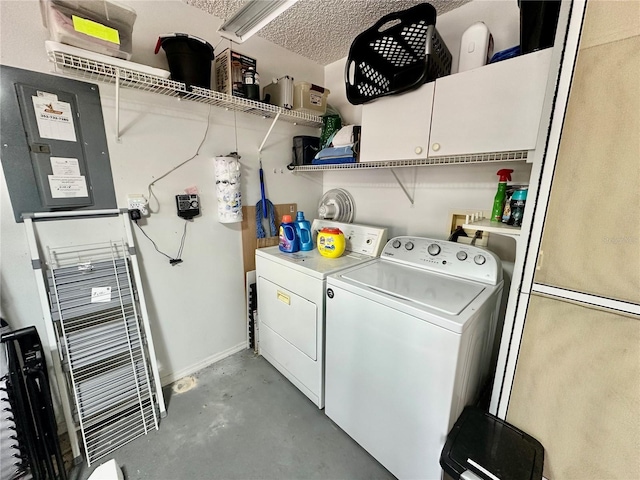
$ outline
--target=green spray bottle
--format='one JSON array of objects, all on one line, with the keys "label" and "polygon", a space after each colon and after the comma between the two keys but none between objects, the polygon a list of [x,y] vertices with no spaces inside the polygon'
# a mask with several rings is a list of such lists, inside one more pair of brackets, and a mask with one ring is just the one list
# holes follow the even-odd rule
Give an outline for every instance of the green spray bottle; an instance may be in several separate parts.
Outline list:
[{"label": "green spray bottle", "polygon": [[500,177],[497,192],[494,198],[494,202],[491,217],[491,221],[495,221],[500,222],[502,219],[504,204],[506,193],[507,181],[511,181],[511,173],[514,171],[511,169],[502,169],[497,172],[497,175]]}]

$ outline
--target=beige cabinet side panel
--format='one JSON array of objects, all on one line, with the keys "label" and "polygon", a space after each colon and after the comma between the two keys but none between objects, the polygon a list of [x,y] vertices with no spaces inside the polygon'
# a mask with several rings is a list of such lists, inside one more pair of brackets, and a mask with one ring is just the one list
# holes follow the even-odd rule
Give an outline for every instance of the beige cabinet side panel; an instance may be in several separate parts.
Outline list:
[{"label": "beige cabinet side panel", "polygon": [[545,448],[545,463],[544,476],[550,480],[567,479],[623,479],[640,478],[640,354],[640,318],[623,316],[613,312],[593,309],[580,305],[534,295],[530,301],[525,329],[507,416],[508,421],[537,438]]},{"label": "beige cabinet side panel", "polygon": [[534,282],[640,304],[640,37],[636,37],[583,50],[579,54],[564,125],[541,247],[543,254]]},{"label": "beige cabinet side panel", "polygon": [[640,1],[636,0],[588,0],[587,11],[580,44],[580,50],[617,41],[640,34]]}]

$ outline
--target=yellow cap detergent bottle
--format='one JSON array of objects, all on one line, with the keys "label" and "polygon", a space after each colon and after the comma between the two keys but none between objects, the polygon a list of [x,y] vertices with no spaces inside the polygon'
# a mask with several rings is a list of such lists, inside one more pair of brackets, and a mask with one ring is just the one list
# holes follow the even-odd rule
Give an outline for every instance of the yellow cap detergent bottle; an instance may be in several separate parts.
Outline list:
[{"label": "yellow cap detergent bottle", "polygon": [[329,228],[327,227],[320,230],[317,237],[317,245],[320,255],[330,258],[335,258],[339,257],[344,253],[346,246],[345,238],[343,232],[337,228]]}]

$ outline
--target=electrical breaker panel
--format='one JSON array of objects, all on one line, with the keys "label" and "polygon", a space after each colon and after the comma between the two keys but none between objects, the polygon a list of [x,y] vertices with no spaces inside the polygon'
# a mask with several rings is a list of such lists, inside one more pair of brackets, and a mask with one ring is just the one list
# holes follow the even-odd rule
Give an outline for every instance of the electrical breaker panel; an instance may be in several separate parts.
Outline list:
[{"label": "electrical breaker panel", "polygon": [[117,207],[98,87],[93,84],[11,67],[0,65],[0,78],[2,85],[0,108],[1,121],[0,142],[3,146],[1,160],[16,221],[22,222],[22,214],[68,210],[112,209]]}]

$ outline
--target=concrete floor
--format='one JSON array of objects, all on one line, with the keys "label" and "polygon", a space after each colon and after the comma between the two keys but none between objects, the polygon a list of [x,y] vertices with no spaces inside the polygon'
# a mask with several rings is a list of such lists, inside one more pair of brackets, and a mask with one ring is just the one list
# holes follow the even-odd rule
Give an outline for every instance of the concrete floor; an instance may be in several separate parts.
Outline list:
[{"label": "concrete floor", "polygon": [[180,394],[169,388],[165,390],[168,414],[161,424],[160,429],[135,440],[89,468],[85,466],[79,477],[85,480],[94,468],[113,457],[122,468],[127,480],[142,479],[164,480],[233,479],[394,479],[389,472],[338,427],[294,386],[264,359],[247,350],[231,356],[195,374],[195,386]]}]

